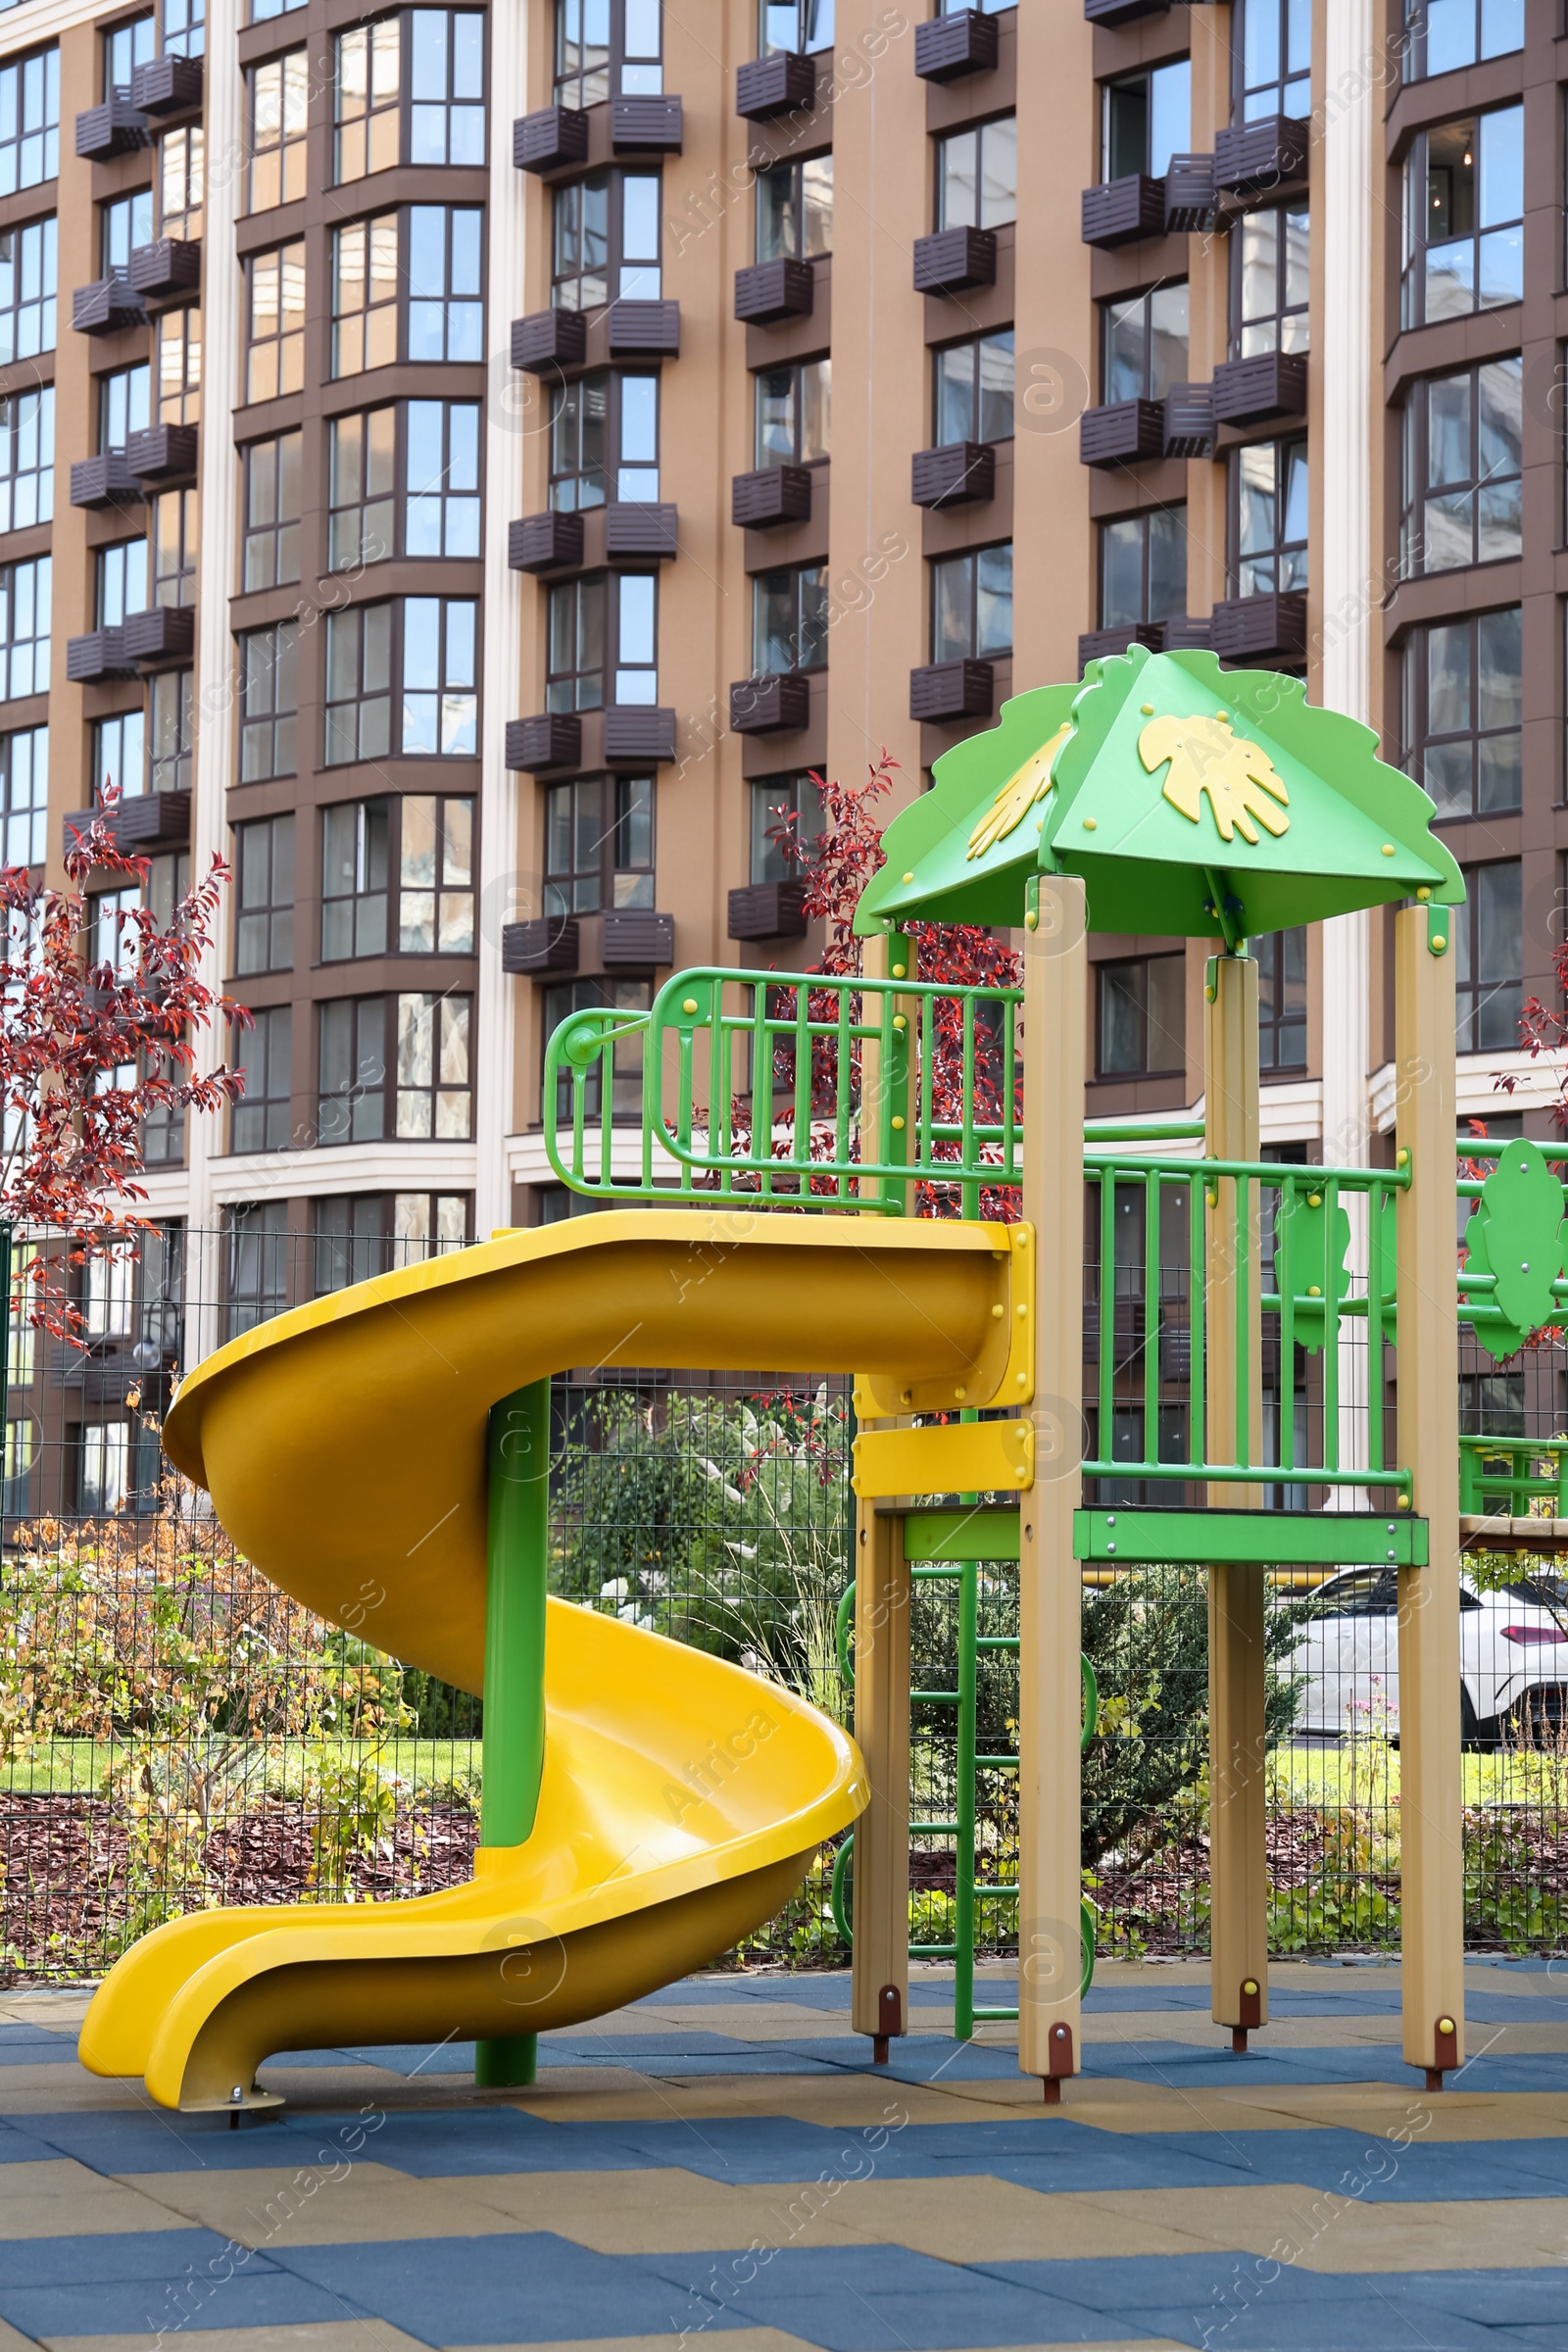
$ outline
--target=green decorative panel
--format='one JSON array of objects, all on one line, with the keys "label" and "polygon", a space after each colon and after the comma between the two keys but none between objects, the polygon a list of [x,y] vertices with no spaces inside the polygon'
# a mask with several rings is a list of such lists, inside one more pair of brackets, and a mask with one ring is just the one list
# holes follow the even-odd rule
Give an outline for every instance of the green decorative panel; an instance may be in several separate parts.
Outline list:
[{"label": "green decorative panel", "polygon": [[1509,1142],[1487,1180],[1463,1237],[1467,1275],[1494,1278],[1487,1289],[1471,1289],[1472,1298],[1495,1305],[1503,1320],[1478,1319],[1474,1325],[1476,1340],[1499,1361],[1511,1355],[1538,1330],[1564,1319],[1564,1309],[1554,1298],[1552,1286],[1562,1273],[1567,1231],[1563,1223],[1564,1190],[1539,1146],[1525,1138]]}]

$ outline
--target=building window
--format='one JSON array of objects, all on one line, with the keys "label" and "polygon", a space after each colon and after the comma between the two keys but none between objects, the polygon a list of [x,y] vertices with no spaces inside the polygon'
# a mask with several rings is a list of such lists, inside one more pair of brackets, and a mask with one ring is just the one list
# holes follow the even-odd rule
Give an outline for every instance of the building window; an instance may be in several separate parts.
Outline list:
[{"label": "building window", "polygon": [[201,420],[202,332],[200,309],[195,306],[162,313],[156,322],[156,345],[158,422],[162,424],[196,424]]},{"label": "building window", "polygon": [[1163,400],[1172,385],[1187,380],[1189,342],[1189,289],[1185,280],[1161,285],[1141,296],[1102,304],[1102,401],[1111,404],[1137,399]]},{"label": "building window", "polygon": [[12,700],[48,691],[50,668],[50,614],[52,560],[48,556],[0,567],[0,699]]},{"label": "building window", "polygon": [[130,253],[151,241],[154,233],[153,190],[146,188],[98,206],[100,268],[104,275],[124,278],[128,270]]},{"label": "building window", "polygon": [[127,614],[147,610],[147,541],[142,538],[118,542],[95,552],[94,626],[101,629],[122,626]]},{"label": "building window", "polygon": [[480,554],[479,406],[469,402],[412,401],[332,419],[328,428],[330,520],[329,567],[367,565],[399,553],[418,557],[472,558]]},{"label": "building window", "polygon": [[1232,461],[1232,507],[1233,556],[1230,568],[1234,594],[1241,597],[1304,589],[1307,583],[1309,507],[1307,442],[1303,439],[1250,444],[1235,452]]},{"label": "building window", "polygon": [[316,1202],[315,1295],[325,1296],[384,1272],[466,1246],[469,1203],[467,1196],[397,1193],[325,1199]]},{"label": "building window", "polygon": [[1516,105],[1433,127],[1418,134],[1405,168],[1402,324],[1409,327],[1520,300],[1523,287],[1523,107]]},{"label": "building window", "polygon": [[936,141],[936,229],[963,226],[989,229],[1014,221],[1016,194],[1016,119],[1009,114],[969,130],[952,134]]},{"label": "building window", "polygon": [[750,878],[753,885],[778,883],[802,878],[802,862],[786,854],[785,842],[791,840],[804,847],[818,840],[824,827],[821,788],[813,775],[799,772],[751,781]]},{"label": "building window", "polygon": [[128,1489],[129,1425],[125,1421],[83,1423],[79,1435],[79,1465],[78,1509],[82,1516],[92,1518],[115,1515],[124,1506]]},{"label": "building window", "polygon": [[392,605],[388,603],[329,612],[326,617],[326,693],[324,761],[327,765],[387,755],[391,751]]},{"label": "building window", "polygon": [[1522,639],[1520,607],[1513,607],[1413,631],[1404,655],[1406,763],[1432,799],[1439,818],[1481,816],[1521,808],[1522,751]]},{"label": "building window", "polygon": [[204,196],[204,134],[201,124],[185,125],[164,132],[159,143],[159,197],[160,234],[186,241],[201,238]]},{"label": "building window", "polygon": [[304,5],[304,0],[250,0],[250,22],[255,23],[270,21]]},{"label": "building window", "polygon": [[1405,0],[1404,79],[1413,81],[1450,72],[1500,55],[1521,50],[1524,42],[1524,0]]},{"label": "building window", "polygon": [[416,206],[409,208],[409,246],[408,359],[412,362],[480,363],[483,359],[482,207]]},{"label": "building window", "polygon": [[1258,966],[1259,1005],[1259,1065],[1264,1074],[1302,1070],[1307,1066],[1307,955],[1305,926],[1297,926],[1254,939],[1250,947]]},{"label": "building window", "polygon": [[582,511],[602,505],[610,494],[622,502],[651,503],[659,499],[659,378],[654,372],[601,371],[553,388],[551,399],[551,506],[557,512]]},{"label": "building window", "polygon": [[756,414],[756,466],[760,468],[790,465],[806,465],[828,458],[831,387],[831,358],[825,357],[757,371],[754,377]]},{"label": "building window", "polygon": [[1522,360],[1515,356],[1421,380],[1411,386],[1404,412],[1401,551],[1403,574],[1411,576],[1520,556],[1522,544]]},{"label": "building window", "polygon": [[759,24],[759,54],[764,56],[777,53],[804,54],[832,49],[834,42],[834,0],[760,0]]},{"label": "building window", "polygon": [[322,811],[321,956],[324,962],[385,954],[387,942],[389,800],[382,798],[331,806]]},{"label": "building window", "polygon": [[653,907],[655,904],[655,783],[653,777],[589,777],[547,788],[545,821],[546,851],[544,907],[550,917],[615,907]]},{"label": "building window", "polygon": [[398,214],[389,212],[333,230],[333,287],[332,374],[338,378],[394,364],[398,356],[399,248]]},{"label": "building window", "polygon": [[[649,981],[591,978],[553,985],[543,991],[543,1042],[545,1046],[561,1023],[584,1008],[607,1008],[625,1015],[647,1013],[653,998]],[[612,1114],[616,1117],[637,1117],[642,1105],[643,1049],[641,1035],[634,1034],[618,1040],[612,1049]],[[585,1107],[589,1116],[598,1116],[602,1105],[602,1060],[597,1060],[588,1075]],[[564,1076],[558,1085],[558,1116],[571,1117],[571,1082]]]},{"label": "building window", "polygon": [[1159,622],[1187,611],[1187,512],[1180,504],[1100,524],[1101,627],[1108,629]]},{"label": "building window", "polygon": [[1185,955],[1173,954],[1098,964],[1098,1072],[1102,1078],[1185,1074]]},{"label": "building window", "polygon": [[124,453],[130,432],[147,428],[150,420],[151,368],[145,362],[98,377],[98,454]]},{"label": "building window", "polygon": [[57,220],[53,217],[0,232],[0,362],[13,362],[56,349],[57,304]]},{"label": "building window", "polygon": [[242,588],[246,593],[300,580],[301,432],[296,430],[248,445],[241,454],[243,532]]},{"label": "building window", "polygon": [[833,157],[831,153],[798,162],[785,163],[758,172],[756,179],[757,208],[756,258],[760,264],[781,259],[804,260],[831,254],[833,226]]},{"label": "building window", "polygon": [[291,618],[244,634],[239,640],[241,676],[240,783],[297,773],[298,654],[299,623]]},{"label": "building window", "polygon": [[1522,1007],[1522,905],[1520,861],[1508,860],[1463,868],[1467,899],[1464,906],[1451,908],[1456,943],[1457,1051],[1461,1053],[1517,1049],[1520,1043],[1519,1024]]},{"label": "building window", "polygon": [[359,25],[336,36],[334,176],[339,184],[395,167],[400,160],[401,36],[400,20],[393,16],[369,25]]},{"label": "building window", "polygon": [[1233,104],[1237,120],[1250,122],[1279,116],[1302,121],[1311,113],[1311,0],[1237,0],[1230,36],[1234,67]]},{"label": "building window", "polygon": [[1183,58],[1150,71],[1124,76],[1102,86],[1102,179],[1107,182],[1136,173],[1164,178],[1174,155],[1191,149],[1191,60]]},{"label": "building window", "polygon": [[322,1145],[380,1140],[389,1133],[401,1139],[467,1140],[471,1133],[470,997],[410,993],[363,1000],[338,999],[319,1005],[319,1139]]},{"label": "building window", "polygon": [[[285,1227],[287,1202],[276,1200],[228,1210],[225,1233],[225,1338],[231,1339],[251,1330],[284,1309],[288,1297],[288,1238]],[[253,0],[253,6],[270,5],[270,0]]]},{"label": "building window", "polygon": [[389,558],[395,553],[396,513],[395,509],[397,408],[391,404],[377,410],[331,419],[328,427],[330,514],[328,567],[354,567]]},{"label": "building window", "polygon": [[152,606],[194,606],[196,601],[197,560],[199,543],[198,491],[191,487],[159,494],[153,501],[151,538],[152,560]]},{"label": "building window", "polygon": [[990,658],[1010,652],[1012,641],[1012,547],[1009,543],[934,561],[931,564],[931,660],[935,662]]},{"label": "building window", "polygon": [[236,875],[235,972],[241,976],[286,970],[292,967],[294,953],[294,886],[295,819],[292,811],[239,825],[236,829]]},{"label": "building window", "polygon": [[599,708],[606,703],[657,705],[657,583],[652,574],[628,573],[612,575],[598,574],[551,587],[547,608],[548,664],[546,709],[553,711]]},{"label": "building window", "polygon": [[248,78],[250,140],[248,209],[254,214],[303,197],[307,188],[307,140],[310,80],[307,50],[302,47],[251,68]]},{"label": "building window", "polygon": [[323,1146],[382,1139],[385,1129],[387,998],[336,999],[318,1006],[318,1142]]},{"label": "building window", "polygon": [[812,564],[775,569],[756,575],[753,581],[753,675],[759,677],[826,667],[829,604],[826,564]]},{"label": "building window", "polygon": [[48,728],[39,727],[0,735],[0,824],[3,828],[3,862],[11,868],[41,864],[47,857],[48,821]]},{"label": "building window", "polygon": [[474,947],[474,800],[466,796],[404,795],[399,804],[399,951],[407,954],[472,954]]},{"label": "building window", "polygon": [[618,170],[597,172],[555,191],[553,224],[553,307],[573,311],[596,309],[613,300],[660,299],[662,292],[660,227],[661,178],[658,172]]},{"label": "building window", "polygon": [[52,46],[24,58],[0,65],[0,197],[55,178],[59,172],[59,48]]},{"label": "building window", "polygon": [[482,11],[420,7],[410,12],[411,65],[410,164],[482,167],[486,162],[485,116],[485,17]]},{"label": "building window", "polygon": [[246,1081],[244,1092],[232,1110],[231,1149],[236,1153],[287,1149],[291,1139],[291,1007],[285,1005],[256,1011],[252,1029],[236,1033],[235,1057]]},{"label": "building window", "polygon": [[156,673],[150,682],[148,701],[148,726],[150,789],[155,792],[190,790],[194,727],[193,672],[187,670]]},{"label": "building window", "polygon": [[300,240],[275,250],[250,257],[245,264],[248,301],[245,400],[253,404],[302,389],[306,289],[305,242]]},{"label": "building window", "polygon": [[102,35],[103,93],[106,100],[113,95],[128,99],[132,73],[136,66],[151,61],[156,54],[156,19],[150,14],[117,25]]},{"label": "building window", "polygon": [[205,0],[163,0],[163,50],[168,54],[194,58],[203,55],[205,44]]},{"label": "building window", "polygon": [[411,597],[403,600],[403,689],[400,750],[404,756],[472,757],[477,754],[477,604],[474,600]]},{"label": "building window", "polygon": [[1231,355],[1233,359],[1278,352],[1305,352],[1309,347],[1309,214],[1304,210],[1273,208],[1245,215],[1231,238]]},{"label": "building window", "polygon": [[662,93],[661,0],[556,0],[555,104],[577,111],[601,103],[613,93],[627,96]]},{"label": "building window", "polygon": [[98,798],[106,798],[111,788],[118,788],[122,796],[138,795],[146,790],[145,713],[140,708],[95,722],[93,733],[93,765],[90,788]]},{"label": "building window", "polygon": [[20,393],[0,399],[0,533],[28,528],[53,518],[55,391],[52,385],[36,391]]},{"label": "building window", "polygon": [[1014,335],[1010,329],[946,347],[934,354],[934,433],[936,446],[966,442],[991,443],[1013,437],[1014,367]]}]

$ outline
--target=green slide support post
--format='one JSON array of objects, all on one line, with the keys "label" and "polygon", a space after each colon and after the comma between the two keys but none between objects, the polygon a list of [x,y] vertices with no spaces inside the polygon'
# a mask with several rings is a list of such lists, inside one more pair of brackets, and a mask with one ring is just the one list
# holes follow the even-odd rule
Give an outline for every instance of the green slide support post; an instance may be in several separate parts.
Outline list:
[{"label": "green slide support post", "polygon": [[[481,1842],[488,1847],[523,1845],[533,1832],[545,1753],[545,1662],[549,1506],[550,1381],[545,1378],[518,1390],[490,1408],[487,1446],[488,1542],[486,1638],[483,1695]],[[475,2041],[475,2083],[481,2087],[524,2087],[536,2080],[537,2034],[523,2034]]]}]

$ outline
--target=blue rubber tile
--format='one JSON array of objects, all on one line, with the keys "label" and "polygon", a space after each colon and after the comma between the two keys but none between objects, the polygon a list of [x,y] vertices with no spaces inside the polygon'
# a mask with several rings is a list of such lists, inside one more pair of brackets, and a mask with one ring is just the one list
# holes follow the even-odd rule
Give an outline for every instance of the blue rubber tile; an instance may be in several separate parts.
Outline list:
[{"label": "blue rubber tile", "polygon": [[776,2054],[792,2054],[801,2046],[792,2039],[781,2039],[775,2046],[696,2029],[686,2033],[673,2032],[626,2033],[597,2033],[579,2029],[541,2036],[540,2055],[558,2064],[613,2063],[627,2066],[684,2058],[721,2058],[727,2063],[742,2061],[760,2050],[775,2049]]},{"label": "blue rubber tile", "polygon": [[[1135,2326],[1152,2333],[1212,2352],[1501,2352],[1515,2344],[1511,2331],[1491,2329],[1411,2298],[1390,2297],[1369,2292],[1358,2299],[1289,2303],[1265,2293],[1246,2308],[1232,2300],[1194,2310],[1191,2306],[1139,2307]],[[1127,2333],[1126,2318],[1119,2313],[1113,2322],[1116,2335]],[[1557,2352],[1562,2352],[1568,2336],[1558,2333]]]},{"label": "blue rubber tile", "polygon": [[1559,2193],[1550,2158],[1561,2142],[1480,2142],[1439,2143],[1417,2140],[1402,2148],[1381,2137],[1335,2129],[1138,2135],[1138,2144],[1153,2155],[1168,2143],[1171,2156],[1181,2152],[1257,2183],[1298,2183],[1380,2204],[1494,2198],[1512,2195],[1529,2198]]},{"label": "blue rubber tile", "polygon": [[103,2174],[240,2169],[302,2162],[291,2139],[280,2149],[281,2119],[252,2120],[232,2131],[226,2115],[187,2115],[150,2108],[142,2111],[111,2110],[28,2115],[26,2122],[30,2155],[65,2154]]},{"label": "blue rubber tile", "polygon": [[13,2124],[0,2124],[0,2165],[11,2163],[47,2159],[58,2153],[55,2148],[32,2132]]},{"label": "blue rubber tile", "polygon": [[337,2063],[356,2062],[373,2065],[411,2079],[439,2076],[465,2075],[471,2080],[475,2064],[475,2044],[471,2041],[455,2040],[434,2044],[398,2044],[346,2048],[337,2054]]},{"label": "blue rubber tile", "polygon": [[202,2228],[57,2236],[0,2241],[0,2293],[16,2288],[46,2287],[67,2279],[74,2286],[148,2280],[162,2281],[223,2275],[241,2265],[249,2274],[269,2271],[275,2267],[269,2256],[235,2247],[220,2234]]},{"label": "blue rubber tile", "polygon": [[[760,2048],[754,2044],[738,2044],[731,2055],[621,2058],[608,2047],[595,2054],[548,2053],[541,2047],[539,2058],[540,2069],[560,2067],[625,2067],[652,2081],[679,2081],[745,2076],[786,2076],[818,2077],[846,2072],[842,2064],[804,2054],[789,2044],[777,2049]],[[869,2043],[866,2044],[866,2066],[870,2065]]]},{"label": "blue rubber tile", "polygon": [[[1226,2155],[1227,2134],[1113,2133],[1044,2112],[1004,2121],[907,2126],[893,2138],[892,2150],[920,2157],[932,2170],[955,2175],[994,2175],[1048,2191],[1099,2188],[1233,2187],[1248,2174],[1245,2161]],[[1253,2137],[1295,2140],[1300,2133],[1254,2133]]]},{"label": "blue rubber tile", "polygon": [[338,2149],[417,2178],[443,2178],[512,2172],[622,2170],[640,2168],[648,2161],[629,2146],[622,2127],[559,2125],[543,2121],[518,2108],[498,2106],[451,2112],[286,2116],[281,2136],[289,2153],[272,2155],[270,2162],[304,2162]]},{"label": "blue rubber tile", "polygon": [[1561,2268],[1476,2271],[1457,2270],[1394,2274],[1370,2282],[1390,2291],[1394,2280],[1419,2302],[1501,2330],[1523,2326],[1556,2328],[1558,2344],[1568,2343],[1568,2314],[1565,2310],[1565,2281]]},{"label": "blue rubber tile", "polygon": [[579,2134],[599,2129],[613,2132],[622,2149],[621,2164],[674,2166],[723,2182],[758,2184],[814,2180],[825,2174],[837,2179],[863,2179],[873,2171],[883,2179],[926,2179],[941,2177],[943,2170],[908,2145],[909,2131],[883,2133],[857,2128],[832,2129],[786,2117],[703,2118],[688,2122],[627,2124],[607,2128],[566,2125],[559,2129],[567,2145],[582,2145]]},{"label": "blue rubber tile", "polygon": [[1365,2295],[1368,2281],[1358,2275],[1320,2274],[1273,2262],[1247,2251],[1218,2251],[1190,2254],[1056,2260],[1045,2259],[975,2263],[968,2267],[986,2276],[1066,2299],[1102,2313],[1122,2313],[1188,2300],[1195,2312],[1216,2305],[1238,2309],[1268,2296],[1289,2304],[1329,2302]]},{"label": "blue rubber tile", "polygon": [[[753,1977],[709,1976],[685,1979],[629,2006],[702,2006],[747,1999],[766,2003],[782,2002],[825,2012],[847,2012],[851,2005],[851,1978],[847,1972],[840,1974]],[[909,1988],[909,2006],[951,2007],[954,1995],[952,1979],[916,1980]]]},{"label": "blue rubber tile", "polygon": [[338,2297],[276,2269],[259,2273],[237,2271],[228,2279],[170,2289],[141,2280],[0,2290],[0,2317],[32,2337],[108,2334],[162,2335],[178,2345],[180,2331],[201,2328],[240,2328],[337,2322],[357,2316]]}]

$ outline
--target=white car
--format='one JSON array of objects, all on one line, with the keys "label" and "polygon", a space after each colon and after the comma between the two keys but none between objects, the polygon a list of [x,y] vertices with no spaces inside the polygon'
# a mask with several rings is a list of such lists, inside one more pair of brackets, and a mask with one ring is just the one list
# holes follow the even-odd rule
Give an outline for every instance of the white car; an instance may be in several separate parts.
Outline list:
[{"label": "white car", "polygon": [[[1462,1736],[1467,1740],[1555,1740],[1568,1727],[1568,1610],[1544,1584],[1522,1576],[1500,1590],[1481,1592],[1460,1576],[1460,1705]],[[1298,1679],[1296,1734],[1382,1733],[1398,1737],[1397,1600],[1394,1569],[1356,1566],[1340,1574],[1310,1594],[1307,1622],[1285,1669]]]}]

